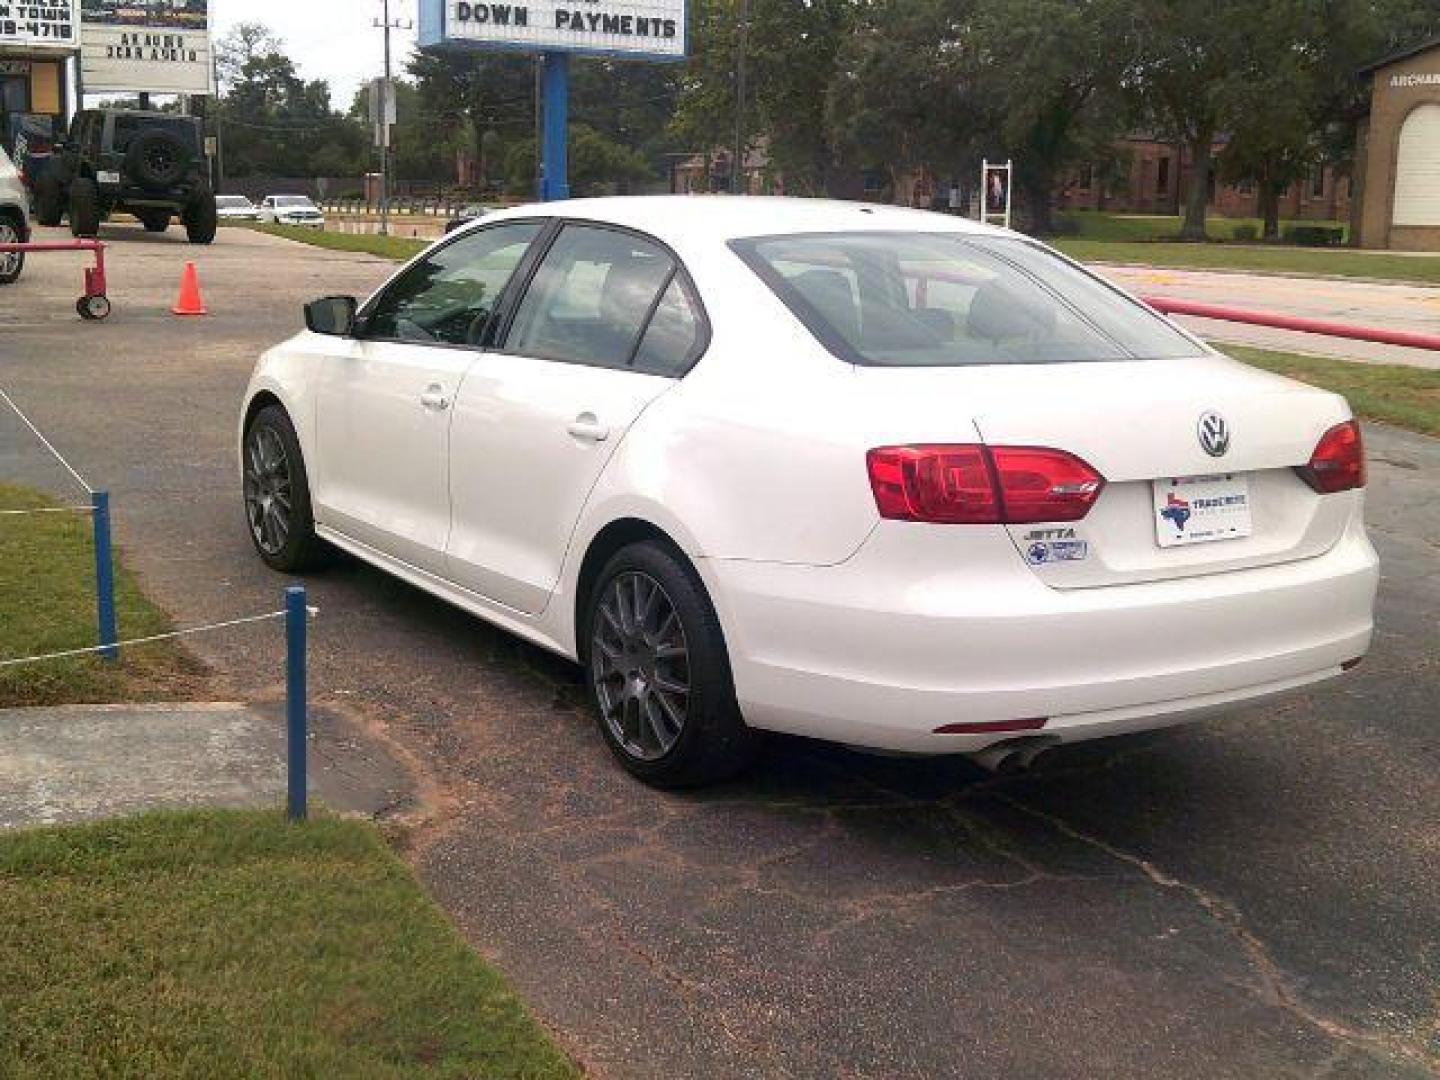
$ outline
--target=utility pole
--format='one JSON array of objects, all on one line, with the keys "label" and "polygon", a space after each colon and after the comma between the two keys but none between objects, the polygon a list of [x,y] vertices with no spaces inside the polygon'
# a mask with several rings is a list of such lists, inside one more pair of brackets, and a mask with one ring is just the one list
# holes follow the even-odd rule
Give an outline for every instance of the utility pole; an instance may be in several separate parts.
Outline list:
[{"label": "utility pole", "polygon": [[741,194],[745,187],[744,173],[747,83],[749,19],[749,0],[740,0],[739,12],[738,45],[736,63],[736,107],[734,145],[734,155],[731,168],[731,186],[733,194]]},{"label": "utility pole", "polygon": [[389,236],[390,194],[392,183],[391,127],[389,122],[394,103],[393,71],[392,62],[392,31],[399,29],[410,29],[413,23],[390,17],[391,0],[382,0],[383,18],[373,24],[384,31],[384,77],[380,94],[379,119],[381,162],[381,212],[380,235]]}]

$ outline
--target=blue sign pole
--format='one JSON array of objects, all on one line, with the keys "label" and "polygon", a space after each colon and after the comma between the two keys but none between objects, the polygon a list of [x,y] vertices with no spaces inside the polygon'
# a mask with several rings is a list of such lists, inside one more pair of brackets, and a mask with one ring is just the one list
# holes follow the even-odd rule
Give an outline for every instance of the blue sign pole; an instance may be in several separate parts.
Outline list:
[{"label": "blue sign pole", "polygon": [[109,492],[92,492],[92,523],[96,574],[97,618],[99,645],[103,647],[99,655],[107,661],[115,661],[120,656],[117,647],[118,636],[114,589]]},{"label": "blue sign pole", "polygon": [[287,815],[291,822],[303,821],[308,817],[307,738],[308,719],[307,710],[307,593],[303,587],[293,587],[286,590],[287,692]]},{"label": "blue sign pole", "polygon": [[570,79],[569,55],[565,52],[549,51],[543,54],[543,119],[541,200],[546,202],[568,199],[570,195],[568,179],[568,114]]}]

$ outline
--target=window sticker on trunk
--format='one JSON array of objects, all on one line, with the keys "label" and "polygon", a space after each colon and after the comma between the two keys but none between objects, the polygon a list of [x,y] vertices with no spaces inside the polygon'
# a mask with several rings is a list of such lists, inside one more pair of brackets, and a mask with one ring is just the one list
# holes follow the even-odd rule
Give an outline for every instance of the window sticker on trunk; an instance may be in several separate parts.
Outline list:
[{"label": "window sticker on trunk", "polygon": [[1074,562],[1086,560],[1089,554],[1089,542],[1077,538],[1074,529],[1035,530],[1025,537],[1025,553],[1027,562],[1036,566],[1062,562]]}]

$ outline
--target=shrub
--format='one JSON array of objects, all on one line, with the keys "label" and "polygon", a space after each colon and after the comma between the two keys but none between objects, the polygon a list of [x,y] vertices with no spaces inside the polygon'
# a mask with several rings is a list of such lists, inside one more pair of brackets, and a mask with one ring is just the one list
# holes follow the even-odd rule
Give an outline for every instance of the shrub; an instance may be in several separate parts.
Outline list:
[{"label": "shrub", "polygon": [[1242,223],[1237,225],[1233,228],[1232,236],[1235,241],[1252,242],[1258,239],[1259,231],[1255,225],[1250,223]]},{"label": "shrub", "polygon": [[1339,246],[1343,244],[1345,231],[1343,227],[1308,225],[1294,225],[1285,230],[1283,237],[1287,242],[1300,246],[1313,247]]}]

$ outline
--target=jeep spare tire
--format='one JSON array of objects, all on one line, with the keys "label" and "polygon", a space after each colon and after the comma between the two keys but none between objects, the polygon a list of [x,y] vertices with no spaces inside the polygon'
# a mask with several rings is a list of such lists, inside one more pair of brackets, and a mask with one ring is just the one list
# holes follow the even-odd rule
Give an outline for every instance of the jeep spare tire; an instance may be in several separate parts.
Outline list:
[{"label": "jeep spare tire", "polygon": [[125,158],[126,170],[133,181],[147,188],[158,189],[171,187],[181,182],[192,155],[184,140],[172,131],[158,128],[140,132],[132,139]]},{"label": "jeep spare tire", "polygon": [[94,180],[87,178],[80,178],[71,183],[69,201],[69,214],[71,231],[74,236],[83,238],[94,237],[98,234],[101,222],[101,211],[98,188]]}]

